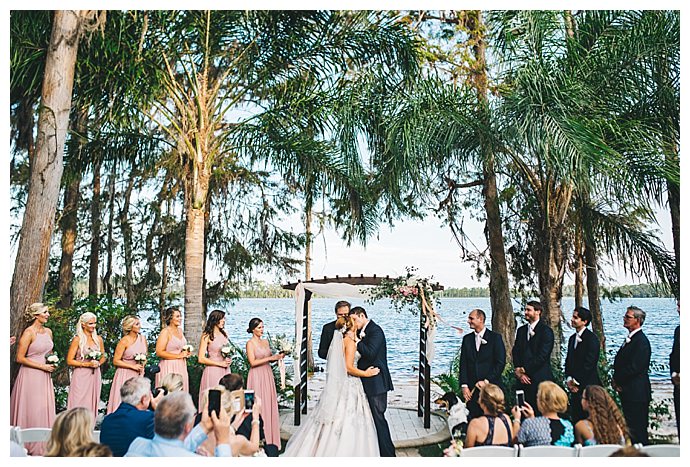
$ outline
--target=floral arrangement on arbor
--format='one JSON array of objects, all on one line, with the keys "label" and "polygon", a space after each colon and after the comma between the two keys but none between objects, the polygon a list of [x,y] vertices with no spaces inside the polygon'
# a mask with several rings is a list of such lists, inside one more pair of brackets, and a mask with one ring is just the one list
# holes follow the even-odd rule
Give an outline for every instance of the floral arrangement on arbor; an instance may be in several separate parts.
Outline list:
[{"label": "floral arrangement on arbor", "polygon": [[373,304],[377,300],[386,298],[391,300],[391,303],[396,312],[400,312],[405,309],[409,309],[415,316],[421,311],[425,316],[426,319],[425,326],[433,328],[436,326],[436,314],[433,307],[439,303],[438,299],[434,294],[432,283],[433,276],[428,278],[421,277],[416,274],[418,268],[412,267],[406,267],[406,275],[391,279],[383,278],[381,284],[372,288],[369,292],[368,302]]}]

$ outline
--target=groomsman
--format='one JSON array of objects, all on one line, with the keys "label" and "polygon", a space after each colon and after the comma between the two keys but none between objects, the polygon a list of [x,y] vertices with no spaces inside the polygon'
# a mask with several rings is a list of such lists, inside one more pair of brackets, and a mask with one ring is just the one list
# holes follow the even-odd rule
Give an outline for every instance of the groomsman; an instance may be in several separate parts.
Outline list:
[{"label": "groomsman", "polygon": [[583,419],[587,418],[586,414],[581,405],[582,392],[587,385],[601,385],[597,370],[600,350],[600,339],[586,327],[591,323],[591,313],[587,308],[578,307],[572,312],[571,325],[576,331],[569,339],[565,364],[566,385],[570,393],[570,405],[572,418],[571,422],[574,424]]},{"label": "groomsman", "polygon": [[479,393],[482,386],[489,383],[501,386],[501,375],[505,366],[506,358],[505,347],[501,335],[490,330],[485,327],[486,314],[482,309],[474,309],[468,317],[468,325],[474,332],[468,334],[463,337],[461,348],[459,381],[462,387],[462,395],[469,411],[468,421],[482,415],[482,411],[478,404]]},{"label": "groomsman", "polygon": [[[670,364],[671,378],[674,389],[674,404],[678,437],[680,440],[680,347],[680,325],[678,325],[675,330],[672,351],[670,355]],[[679,303],[678,301],[677,308],[678,313],[680,313]]]},{"label": "groomsman", "polygon": [[542,305],[537,301],[528,301],[524,312],[527,323],[517,330],[515,343],[512,350],[512,355],[516,380],[516,389],[523,389],[525,396],[525,400],[534,408],[535,414],[539,414],[536,402],[536,395],[539,384],[543,381],[553,381],[553,376],[550,364],[551,353],[554,345],[554,333],[546,324],[541,321]]},{"label": "groomsman", "polygon": [[[318,354],[320,358],[325,359],[327,358],[328,351],[334,334],[336,321],[335,320],[328,323],[323,326],[319,345]],[[335,305],[336,320],[341,317],[346,317],[349,315],[351,304],[346,301],[338,301]]]},{"label": "groomsman", "polygon": [[624,416],[629,429],[632,443],[648,444],[648,431],[649,409],[651,398],[651,387],[648,374],[651,357],[651,347],[648,339],[641,329],[646,317],[645,312],[636,306],[628,307],[624,316],[624,326],[629,332],[622,346],[617,353],[614,360],[613,387],[619,393]]}]

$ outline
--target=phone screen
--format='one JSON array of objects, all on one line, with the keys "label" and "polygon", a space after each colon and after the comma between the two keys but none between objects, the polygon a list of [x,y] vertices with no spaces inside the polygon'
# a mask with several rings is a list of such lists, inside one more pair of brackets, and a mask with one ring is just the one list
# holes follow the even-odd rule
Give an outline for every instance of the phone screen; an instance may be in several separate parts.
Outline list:
[{"label": "phone screen", "polygon": [[208,409],[209,417],[214,410],[217,416],[221,415],[220,414],[220,404],[221,394],[219,390],[210,389],[208,396]]},{"label": "phone screen", "polygon": [[520,407],[524,407],[525,403],[524,391],[520,390],[519,389],[516,393],[517,405]]},{"label": "phone screen", "polygon": [[245,390],[244,394],[244,398],[245,412],[251,412],[253,411],[254,399],[254,391],[252,390]]}]

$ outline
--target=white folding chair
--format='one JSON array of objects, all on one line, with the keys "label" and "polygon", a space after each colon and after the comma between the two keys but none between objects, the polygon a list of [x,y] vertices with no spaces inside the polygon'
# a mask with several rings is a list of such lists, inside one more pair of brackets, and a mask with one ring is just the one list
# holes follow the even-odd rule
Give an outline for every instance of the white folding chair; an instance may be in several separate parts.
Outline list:
[{"label": "white folding chair", "polygon": [[10,441],[14,441],[15,443],[19,444],[19,436],[18,431],[19,433],[20,428],[16,426],[10,426]]},{"label": "white folding chair", "polygon": [[94,442],[99,443],[100,443],[100,437],[101,431],[99,430],[94,430],[92,434],[92,436],[94,440]]},{"label": "white folding chair", "polygon": [[19,429],[17,432],[18,436],[18,443],[24,447],[25,443],[36,442],[46,442],[50,439],[51,429],[49,428],[27,428],[23,429]]},{"label": "white folding chair", "polygon": [[578,451],[576,448],[563,446],[537,446],[525,447],[521,445],[519,447],[519,457],[576,457]]},{"label": "white folding chair", "polygon": [[459,457],[517,457],[518,453],[517,445],[513,447],[499,446],[477,446],[479,447],[463,448],[460,452]]},{"label": "white folding chair", "polygon": [[680,457],[680,445],[676,444],[660,444],[658,445],[650,445],[642,446],[641,451],[647,454],[651,457]]},{"label": "white folding chair", "polygon": [[602,444],[602,445],[580,446],[578,452],[578,457],[609,457],[613,453],[617,451],[623,447],[621,445],[613,444]]}]

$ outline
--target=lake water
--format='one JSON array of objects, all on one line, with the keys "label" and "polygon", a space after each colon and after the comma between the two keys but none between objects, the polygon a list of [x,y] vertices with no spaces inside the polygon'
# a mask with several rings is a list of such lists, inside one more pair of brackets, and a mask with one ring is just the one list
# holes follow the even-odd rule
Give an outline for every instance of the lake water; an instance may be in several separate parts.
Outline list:
[{"label": "lake water", "polygon": [[[675,300],[666,298],[637,298],[616,302],[602,301],[604,325],[607,342],[607,351],[614,354],[624,341],[627,331],[622,324],[627,305],[636,305],[648,313],[643,328],[652,345],[652,363],[651,378],[668,380],[668,359],[672,348],[674,329],[679,323]],[[395,312],[387,300],[381,300],[372,305],[353,299],[353,306],[359,305],[365,308],[369,316],[383,328],[387,340],[389,367],[392,373],[400,377],[415,376],[418,358],[419,318],[409,311]],[[259,317],[264,321],[266,331],[272,335],[281,334],[294,335],[294,299],[241,299],[220,308],[226,311],[226,330],[233,343],[243,347],[249,337],[246,331],[250,318]],[[480,308],[487,312],[487,322],[490,328],[490,298],[444,298],[437,310],[445,321],[459,327],[468,332],[467,317],[472,308]],[[435,340],[436,352],[432,366],[432,375],[447,372],[451,362],[460,345],[462,337],[458,332],[439,321]],[[312,298],[312,316],[314,353],[317,366],[326,363],[316,355],[322,326],[333,319],[335,299]],[[562,306],[566,310],[567,322],[563,327],[567,337],[573,332],[569,326],[570,311],[574,308],[574,298],[564,298]],[[514,310],[519,310],[519,303],[513,302]],[[518,326],[524,323],[520,318]]]}]

